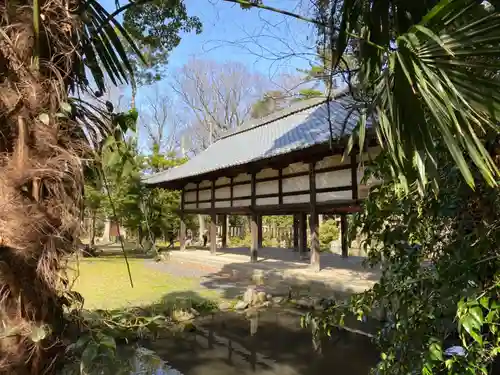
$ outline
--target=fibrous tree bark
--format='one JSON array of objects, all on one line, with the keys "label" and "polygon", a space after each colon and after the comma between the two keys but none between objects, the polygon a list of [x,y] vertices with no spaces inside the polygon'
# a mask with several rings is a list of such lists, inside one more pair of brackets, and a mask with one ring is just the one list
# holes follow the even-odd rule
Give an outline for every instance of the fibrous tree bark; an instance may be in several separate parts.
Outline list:
[{"label": "fibrous tree bark", "polygon": [[75,248],[80,219],[81,195],[83,184],[81,159],[82,153],[81,134],[69,116],[59,116],[67,102],[68,75],[75,58],[74,34],[80,27],[80,21],[70,13],[79,4],[74,0],[8,1],[0,1],[0,125],[1,138],[0,143],[0,318],[3,333],[0,338],[0,374],[41,374],[49,371],[62,347],[60,338],[65,327],[61,290],[66,281],[63,264],[67,255]]}]

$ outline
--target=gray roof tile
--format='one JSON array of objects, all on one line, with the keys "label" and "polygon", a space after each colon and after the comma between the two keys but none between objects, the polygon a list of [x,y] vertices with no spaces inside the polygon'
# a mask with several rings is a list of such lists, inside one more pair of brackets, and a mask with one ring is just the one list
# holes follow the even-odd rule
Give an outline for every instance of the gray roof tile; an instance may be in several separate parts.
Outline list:
[{"label": "gray roof tile", "polygon": [[[144,183],[153,185],[164,182],[170,182],[252,162],[273,157],[278,155],[328,142],[330,135],[329,128],[327,103],[323,100],[314,99],[272,115],[269,121],[267,117],[257,122],[253,121],[243,125],[238,131],[227,134],[222,138],[184,164],[174,168],[144,178]],[[354,102],[345,96],[330,102],[330,110],[333,138],[337,139],[350,134],[357,123],[358,119],[354,111],[349,117],[344,130],[344,122],[349,114],[349,110]]]}]

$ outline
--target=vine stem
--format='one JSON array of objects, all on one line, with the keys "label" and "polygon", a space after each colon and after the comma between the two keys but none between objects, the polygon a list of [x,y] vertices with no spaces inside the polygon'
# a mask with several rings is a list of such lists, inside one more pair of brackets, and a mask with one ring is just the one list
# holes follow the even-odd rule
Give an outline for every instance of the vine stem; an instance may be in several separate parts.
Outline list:
[{"label": "vine stem", "polygon": [[107,179],[103,170],[101,170],[102,174],[102,177],[110,204],[113,215],[113,219],[117,224],[117,231],[120,242],[121,248],[123,253],[127,268],[129,279],[130,284],[133,289],[134,286],[129,263],[124,244],[123,239],[120,232],[120,223],[117,217],[116,213],[116,209],[110,193],[109,185]]},{"label": "vine stem", "polygon": [[33,24],[34,40],[33,63],[34,68],[38,71],[39,70],[40,48],[40,7],[39,0],[33,0]]}]

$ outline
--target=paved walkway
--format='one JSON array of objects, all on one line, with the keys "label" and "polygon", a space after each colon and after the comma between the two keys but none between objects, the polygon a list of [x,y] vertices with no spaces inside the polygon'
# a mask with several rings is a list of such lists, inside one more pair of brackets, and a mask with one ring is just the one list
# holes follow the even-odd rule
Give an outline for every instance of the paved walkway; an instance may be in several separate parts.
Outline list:
[{"label": "paved walkway", "polygon": [[249,263],[249,248],[230,248],[218,250],[217,254],[213,255],[206,249],[191,249],[184,251],[174,250],[170,252],[168,261],[157,263],[151,266],[181,277],[195,277],[200,278],[200,284],[205,287],[225,292],[226,296],[231,298],[245,289],[248,284],[255,283],[270,285],[283,288],[295,283],[311,289],[348,293],[360,292],[369,288],[379,279],[380,273],[376,270],[368,270],[362,266],[363,257],[353,257],[345,259],[336,254],[328,253],[321,253],[322,271],[316,272],[310,269],[308,260],[300,260],[298,253],[289,249],[277,248],[265,248],[259,250],[259,258],[257,263]]}]

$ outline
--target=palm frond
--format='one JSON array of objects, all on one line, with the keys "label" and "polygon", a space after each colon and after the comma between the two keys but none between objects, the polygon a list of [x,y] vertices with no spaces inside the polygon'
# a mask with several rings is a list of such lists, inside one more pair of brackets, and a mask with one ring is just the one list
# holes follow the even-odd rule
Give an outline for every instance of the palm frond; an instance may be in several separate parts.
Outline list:
[{"label": "palm frond", "polygon": [[427,176],[437,175],[433,156],[437,143],[444,144],[469,185],[474,186],[474,174],[470,166],[472,161],[489,185],[496,185],[500,173],[485,145],[485,136],[498,133],[498,121],[500,113],[500,16],[499,9],[486,10],[478,1],[470,0],[409,2],[397,1],[357,1],[351,0],[344,3],[344,18],[339,35],[344,36],[344,40],[339,40],[336,47],[341,51],[347,45],[349,36],[359,32],[360,88],[372,96],[372,101],[367,109],[375,124],[375,129],[383,147],[389,151],[396,175],[405,175],[409,183],[418,181],[422,186],[429,182]]},{"label": "palm frond", "polygon": [[121,40],[126,40],[132,51],[137,54],[140,59],[144,60],[134,41],[127,31],[121,26],[120,22],[113,17],[102,6],[97,0],[86,0],[81,16],[84,26],[80,42],[80,49],[81,59],[76,63],[82,66],[77,68],[76,70],[85,77],[80,77],[80,81],[86,83],[88,82],[85,76],[87,70],[90,73],[99,91],[103,92],[106,90],[105,83],[106,77],[115,85],[132,82],[134,71],[123,44]]}]

